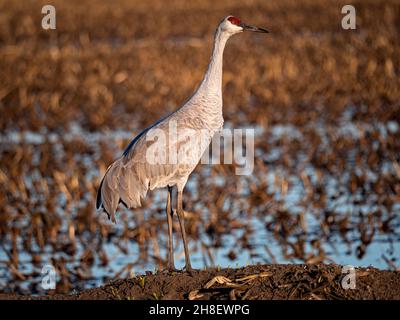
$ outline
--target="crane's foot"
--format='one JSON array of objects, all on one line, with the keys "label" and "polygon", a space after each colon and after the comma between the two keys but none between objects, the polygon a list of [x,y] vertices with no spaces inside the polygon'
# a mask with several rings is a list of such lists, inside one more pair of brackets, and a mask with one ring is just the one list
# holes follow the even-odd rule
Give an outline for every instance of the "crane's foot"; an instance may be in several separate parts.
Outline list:
[{"label": "crane's foot", "polygon": [[194,269],[190,266],[185,266],[185,270],[190,276],[194,276],[195,275],[197,271],[199,271],[198,269]]}]

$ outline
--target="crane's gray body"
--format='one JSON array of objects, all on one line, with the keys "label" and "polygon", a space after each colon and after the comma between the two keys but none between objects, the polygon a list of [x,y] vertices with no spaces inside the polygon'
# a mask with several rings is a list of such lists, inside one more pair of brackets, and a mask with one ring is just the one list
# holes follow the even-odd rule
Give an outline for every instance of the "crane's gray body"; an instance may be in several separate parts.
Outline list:
[{"label": "crane's gray body", "polygon": [[[141,200],[145,198],[148,190],[170,186],[176,186],[178,191],[182,191],[187,181],[189,176],[196,166],[215,133],[223,127],[222,100],[222,70],[223,52],[227,39],[237,31],[223,29],[222,22],[216,32],[212,57],[206,74],[200,86],[189,100],[175,112],[146,129],[133,140],[125,151],[123,155],[109,166],[99,188],[96,203],[97,210],[103,207],[112,220],[115,221],[115,215],[119,202],[123,202],[128,208],[135,208],[141,206]],[[152,140],[148,138],[163,131],[168,138],[165,144],[158,145],[158,152],[168,154],[169,150],[175,148],[178,154],[177,161],[170,161],[154,163],[148,159]],[[177,127],[177,135],[170,135],[171,127]],[[197,148],[196,153],[192,151]]]},{"label": "crane's gray body", "polygon": [[121,157],[111,164],[107,170],[98,190],[96,204],[97,209],[103,208],[111,219],[115,223],[115,213],[120,202],[124,203],[128,208],[135,208],[140,206],[148,191],[157,188],[168,187],[166,212],[168,228],[168,270],[175,271],[173,248],[173,237],[172,218],[175,211],[172,205],[172,186],[177,188],[177,200],[176,211],[178,218],[184,246],[186,271],[192,272],[184,223],[184,212],[182,202],[183,189],[191,173],[197,165],[215,133],[223,127],[222,102],[222,69],[223,53],[226,42],[230,36],[245,30],[268,33],[267,29],[246,25],[238,17],[228,16],[221,22],[216,31],[212,56],[208,69],[199,87],[190,99],[179,109],[167,117],[157,122],[140,133],[128,146]]}]

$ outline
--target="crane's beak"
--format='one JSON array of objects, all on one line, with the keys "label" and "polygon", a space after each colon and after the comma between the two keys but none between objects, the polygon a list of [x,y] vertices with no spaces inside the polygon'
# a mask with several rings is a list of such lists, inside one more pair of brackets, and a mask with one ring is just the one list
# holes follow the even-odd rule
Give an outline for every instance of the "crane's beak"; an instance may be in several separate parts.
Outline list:
[{"label": "crane's beak", "polygon": [[240,25],[243,29],[243,31],[248,31],[264,33],[269,33],[269,31],[267,29],[254,26],[248,25],[244,23],[241,23]]}]

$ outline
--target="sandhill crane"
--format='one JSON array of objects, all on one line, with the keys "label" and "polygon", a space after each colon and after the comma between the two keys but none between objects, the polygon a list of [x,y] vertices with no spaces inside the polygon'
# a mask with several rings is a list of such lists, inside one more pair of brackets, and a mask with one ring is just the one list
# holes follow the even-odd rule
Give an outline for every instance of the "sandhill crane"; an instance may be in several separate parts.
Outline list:
[{"label": "sandhill crane", "polygon": [[[269,33],[266,29],[245,24],[238,18],[233,16],[229,16],[223,19],[216,30],[211,60],[206,73],[201,83],[193,95],[181,108],[147,128],[134,138],[120,157],[109,166],[100,184],[97,194],[96,206],[98,210],[103,208],[111,220],[115,223],[115,213],[120,202],[128,208],[136,208],[141,206],[141,201],[146,197],[147,191],[159,188],[168,188],[166,211],[168,227],[168,270],[175,270],[173,250],[172,221],[174,211],[172,207],[172,197],[173,187],[177,192],[177,201],[176,210],[182,235],[185,255],[185,271],[192,272],[184,223],[184,214],[182,202],[182,193],[189,176],[196,166],[215,133],[221,129],[224,121],[222,111],[222,75],[223,53],[226,42],[232,35],[245,31]],[[166,135],[167,139],[160,139],[162,133]],[[177,131],[175,135],[171,134],[173,130]],[[170,153],[172,148],[176,153]],[[157,141],[157,148],[153,147]],[[162,161],[156,160],[162,157]],[[155,135],[159,139],[154,139]]]}]

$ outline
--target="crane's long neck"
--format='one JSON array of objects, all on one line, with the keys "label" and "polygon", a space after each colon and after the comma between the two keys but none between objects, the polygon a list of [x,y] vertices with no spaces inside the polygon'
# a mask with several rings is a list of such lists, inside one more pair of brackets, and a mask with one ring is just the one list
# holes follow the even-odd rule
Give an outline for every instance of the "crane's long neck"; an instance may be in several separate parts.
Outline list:
[{"label": "crane's long neck", "polygon": [[223,54],[226,42],[230,35],[222,31],[218,28],[215,35],[214,44],[211,60],[209,64],[208,68],[203,80],[200,85],[196,93],[204,96],[205,95],[213,95],[222,96],[222,74],[223,58]]}]

